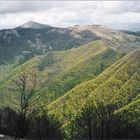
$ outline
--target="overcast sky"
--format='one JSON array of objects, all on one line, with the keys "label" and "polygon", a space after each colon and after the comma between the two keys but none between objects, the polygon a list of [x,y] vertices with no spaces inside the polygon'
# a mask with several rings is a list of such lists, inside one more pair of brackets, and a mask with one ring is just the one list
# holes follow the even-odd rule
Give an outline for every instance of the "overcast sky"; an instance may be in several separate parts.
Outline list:
[{"label": "overcast sky", "polygon": [[78,24],[90,24],[111,25],[115,25],[120,26],[120,25],[125,23],[134,24],[140,23],[140,2],[138,1],[99,1],[101,2],[93,1],[51,1],[44,2],[42,1],[8,1],[10,2],[4,1],[0,1],[0,29],[6,28],[10,28],[15,27],[28,21],[34,21],[55,26],[68,26]]}]

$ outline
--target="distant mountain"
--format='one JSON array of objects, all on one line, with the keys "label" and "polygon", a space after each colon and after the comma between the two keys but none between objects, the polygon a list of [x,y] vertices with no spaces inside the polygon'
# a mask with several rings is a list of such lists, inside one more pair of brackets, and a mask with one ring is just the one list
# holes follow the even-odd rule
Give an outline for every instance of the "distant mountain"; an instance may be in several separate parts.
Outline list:
[{"label": "distant mountain", "polygon": [[22,63],[31,58],[32,58],[37,55],[45,54],[49,52],[56,51],[66,50],[78,47],[84,44],[86,44],[92,41],[97,40],[102,40],[107,44],[111,46],[115,49],[125,53],[129,52],[133,50],[137,47],[140,46],[140,35],[130,34],[126,32],[115,30],[107,28],[97,25],[90,25],[78,26],[80,25],[73,26],[66,28],[62,28],[52,27],[47,25],[43,25],[35,22],[30,22],[26,23],[14,29],[0,30],[0,64],[4,64],[2,63],[17,61],[17,63]]},{"label": "distant mountain", "polygon": [[124,53],[130,52],[140,45],[139,43],[140,36],[135,36],[135,34],[130,34],[125,31],[116,30],[111,28],[104,27],[99,25],[87,25],[81,26],[78,25],[70,27],[70,29],[77,33],[81,32],[90,31],[90,32],[95,34],[98,37],[109,45],[113,47],[115,49],[120,51],[121,52],[126,52]]},{"label": "distant mountain", "polygon": [[19,64],[20,63],[24,62],[29,59],[37,55],[45,54],[49,52],[56,51],[66,50],[78,47],[82,45],[98,39],[98,40],[102,40],[115,49],[125,53],[129,52],[133,50],[137,47],[140,46],[140,38],[139,34],[132,34],[125,32],[112,29],[103,27],[99,25],[82,25],[84,26],[77,25],[66,28],[59,28],[30,21],[14,29],[0,30],[0,64],[17,60]]},{"label": "distant mountain", "polygon": [[66,50],[77,47],[92,41],[100,38],[93,33],[88,30],[87,30],[80,32],[74,32],[72,29],[64,28],[49,27],[40,29],[24,28],[18,28],[20,27],[13,29],[1,30],[0,33],[0,64],[13,61],[16,59],[20,63],[24,62],[29,59],[37,55],[45,54],[49,52],[55,51]]},{"label": "distant mountain", "polygon": [[37,29],[42,29],[52,27],[49,25],[42,24],[32,21],[28,21],[30,22],[24,23],[24,24],[19,26],[18,28],[23,28],[28,29],[26,28]]}]

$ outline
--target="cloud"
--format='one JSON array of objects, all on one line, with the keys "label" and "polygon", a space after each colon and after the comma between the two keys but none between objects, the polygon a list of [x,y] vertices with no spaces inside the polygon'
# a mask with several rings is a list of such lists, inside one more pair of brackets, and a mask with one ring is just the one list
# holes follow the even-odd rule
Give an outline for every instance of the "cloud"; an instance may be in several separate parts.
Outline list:
[{"label": "cloud", "polygon": [[131,12],[140,13],[140,5],[139,1],[122,1],[124,2],[120,2],[119,9],[119,11],[124,12]]},{"label": "cloud", "polygon": [[9,1],[3,2],[5,1],[0,1],[0,6],[1,4],[0,10],[0,14],[5,14],[14,13],[31,12],[40,11],[48,9],[49,9],[54,5],[53,3],[55,2],[47,2],[43,1],[45,2],[41,1],[43,2],[35,1]]},{"label": "cloud", "polygon": [[9,28],[17,26],[26,22],[30,20],[31,20],[46,24],[49,24],[53,26],[68,26],[76,24],[101,24],[101,25],[121,23],[125,23],[129,22],[140,23],[140,3],[137,1],[51,1],[10,1],[6,2],[2,1],[0,3],[0,28]]},{"label": "cloud", "polygon": [[56,8],[56,7],[60,9],[62,8],[66,10],[83,10],[85,11],[88,7],[90,11],[91,9],[95,11],[95,10],[106,13],[115,13],[132,12],[140,12],[140,5],[139,1],[51,1],[53,2],[49,1],[9,1],[3,2],[5,1],[0,1],[0,6],[1,4],[0,10],[0,14],[10,13],[25,12],[31,12],[47,10],[54,8]]}]

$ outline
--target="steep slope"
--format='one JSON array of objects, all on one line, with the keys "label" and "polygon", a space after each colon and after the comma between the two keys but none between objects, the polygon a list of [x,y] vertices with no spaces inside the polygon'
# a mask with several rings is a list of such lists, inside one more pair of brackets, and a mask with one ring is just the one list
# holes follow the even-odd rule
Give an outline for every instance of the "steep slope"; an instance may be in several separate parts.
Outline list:
[{"label": "steep slope", "polygon": [[123,121],[127,122],[129,124],[135,124],[133,125],[138,126],[139,129],[140,125],[139,123],[140,119],[140,94],[138,94],[130,103],[124,106],[115,112],[116,115],[120,115],[121,116]]},{"label": "steep slope", "polygon": [[[0,83],[0,106],[11,106],[16,105],[18,100],[19,100],[18,96],[19,96],[16,91],[17,88],[13,81],[17,77],[24,71],[28,69],[34,69],[38,62],[39,58],[40,57],[35,57],[33,58],[19,66],[9,65],[8,64],[4,67],[5,66],[1,67],[0,74],[1,75],[2,75],[4,76],[1,76]],[[6,69],[7,71],[4,70]]]},{"label": "steep slope", "polygon": [[[89,55],[87,55],[84,59],[84,56],[81,60],[81,56],[78,62],[74,61],[77,62],[69,68],[68,68],[58,75],[52,80],[47,84],[45,84],[45,88],[43,90],[46,99],[50,98],[55,99],[62,95],[71,89],[78,84],[91,79],[95,78],[97,76],[108,67],[115,62],[120,58],[121,58],[122,54],[109,48],[105,48],[98,45],[98,50],[95,46],[96,51],[93,54]],[[99,49],[99,47],[100,47],[102,48]]]},{"label": "steep slope", "polygon": [[[38,87],[39,93],[42,99],[41,102],[49,103],[54,100],[63,95],[69,90],[71,89],[78,84],[83,82],[94,78],[107,68],[112,64],[122,57],[123,54],[118,52],[114,50],[108,46],[105,45],[103,41],[99,40],[98,41],[94,41],[80,47],[65,51],[53,52],[46,55],[39,56],[32,59],[21,65],[22,68],[17,67],[10,73],[4,76],[0,83],[2,88],[0,88],[1,94],[5,95],[5,97],[7,97],[6,95],[11,94],[12,97],[12,91],[8,89],[10,89],[15,88],[13,84],[11,79],[15,78],[21,73],[23,68],[24,69],[29,68],[28,66],[33,67],[36,71],[38,75]],[[4,71],[0,71],[2,75],[2,73]],[[34,65],[29,65],[32,63]],[[26,64],[30,64],[28,65],[26,66]]]},{"label": "steep slope", "polygon": [[45,57],[42,58],[38,66],[42,77],[47,76],[47,80],[43,83],[42,84],[41,90],[43,94],[42,96],[46,101],[47,102],[56,99],[64,94],[78,84],[90,79],[94,78],[98,75],[104,70],[116,61],[122,57],[122,54],[112,49],[108,46],[106,46],[103,41],[98,40],[100,41],[95,41],[88,44],[75,49],[55,53],[51,53]]},{"label": "steep slope", "polygon": [[48,108],[49,109],[51,114],[53,114],[59,118],[60,120],[66,122],[63,124],[67,124],[67,120],[69,122],[68,120],[73,120],[76,115],[80,112],[85,103],[90,103],[88,102],[95,103],[93,102],[103,101],[105,105],[106,104],[110,104],[115,105],[115,106],[120,108],[130,103],[139,93],[140,92],[136,90],[140,87],[139,79],[140,81],[140,49],[139,49],[125,56],[107,69],[96,78],[92,80],[83,83],[75,87],[62,97],[58,99],[49,105]]}]

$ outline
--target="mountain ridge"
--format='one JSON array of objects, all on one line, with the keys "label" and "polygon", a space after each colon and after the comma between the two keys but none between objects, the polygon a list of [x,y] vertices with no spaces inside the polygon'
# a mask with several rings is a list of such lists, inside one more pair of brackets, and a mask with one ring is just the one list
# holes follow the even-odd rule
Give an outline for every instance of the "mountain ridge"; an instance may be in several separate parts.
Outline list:
[{"label": "mountain ridge", "polygon": [[42,24],[37,22],[31,21],[29,21],[17,27],[15,27],[15,29],[18,28],[23,28],[28,29],[26,28],[38,29],[42,29],[52,27],[50,25]]},{"label": "mountain ridge", "polygon": [[[117,30],[107,28],[97,25],[91,25],[73,26],[66,28],[61,28],[44,25],[48,27],[46,28],[35,29],[31,28],[16,28],[8,30],[0,30],[0,64],[6,63],[7,61],[10,62],[12,61],[12,64],[15,59],[19,60],[19,64],[24,62],[29,59],[35,57],[33,56],[45,54],[49,52],[56,51],[60,51],[72,49],[88,43],[95,40],[101,40],[105,42],[105,43],[115,49],[120,51],[121,52],[128,53],[140,46],[140,38],[139,34],[129,33],[131,32],[125,32]],[[38,23],[35,22],[36,25],[43,26]]]},{"label": "mountain ridge", "polygon": [[[65,118],[64,120],[62,119],[64,114],[62,113],[65,108],[71,108],[70,111],[73,116],[75,116],[80,110],[85,102],[90,102],[90,99],[92,102],[96,96],[98,97],[99,95],[99,99],[105,100],[106,102],[112,99],[113,100],[114,99],[113,96],[115,96],[115,93],[120,99],[121,93],[117,92],[118,89],[118,92],[123,82],[126,83],[126,81],[132,78],[131,76],[132,76],[135,74],[137,74],[138,79],[133,78],[136,80],[135,83],[133,83],[132,79],[131,81],[133,84],[128,83],[129,85],[133,85],[132,86],[131,90],[133,91],[133,89],[137,88],[139,84],[139,73],[137,73],[140,67],[139,61],[140,57],[140,49],[137,50],[133,51],[132,53],[125,56],[112,65],[104,71],[98,76],[95,79],[87,81],[78,85],[68,92],[63,96],[50,104],[48,107],[50,111],[50,113],[52,113],[58,117],[60,117],[64,122]],[[128,92],[124,90],[125,88],[124,89],[123,89],[125,93],[121,92],[127,96],[123,96],[125,101],[129,94],[129,89],[128,91]],[[108,88],[114,83],[116,90],[112,88]],[[117,78],[113,80],[112,76],[115,77]],[[128,89],[130,88],[128,87],[130,86],[125,85]],[[131,77],[127,77],[127,75],[128,74]],[[119,78],[121,82],[119,84]],[[57,110],[59,107],[59,113]],[[126,72],[128,73],[126,74],[124,74]],[[123,80],[123,79],[123,78],[127,80]],[[132,96],[133,96],[132,92],[131,95]],[[125,65],[122,64],[126,63],[125,64]],[[63,117],[66,118],[66,117],[67,116]],[[137,57],[138,59],[135,58]],[[108,90],[108,94],[107,92]],[[114,91],[114,95],[113,93]]]}]

